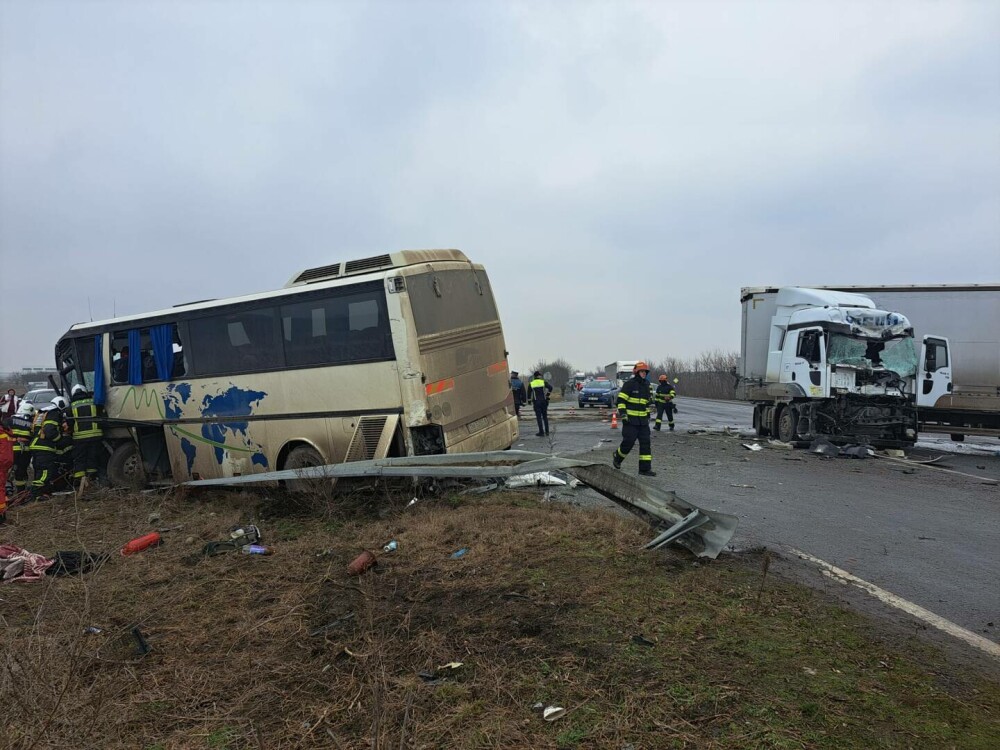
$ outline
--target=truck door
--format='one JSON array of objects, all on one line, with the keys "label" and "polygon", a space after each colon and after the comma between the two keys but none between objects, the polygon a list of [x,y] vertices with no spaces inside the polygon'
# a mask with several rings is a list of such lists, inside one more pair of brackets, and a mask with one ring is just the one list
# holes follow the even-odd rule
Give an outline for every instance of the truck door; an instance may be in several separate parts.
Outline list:
[{"label": "truck door", "polygon": [[[825,338],[822,329],[817,327],[797,330],[797,337],[790,336],[786,337],[782,367],[781,382],[793,382],[800,386],[809,398],[828,398],[828,386]],[[794,346],[794,352],[788,350]]]},{"label": "truck door", "polygon": [[946,338],[935,336],[924,336],[921,349],[920,365],[918,369],[917,394],[917,407],[934,407],[941,397],[948,395],[952,392],[952,370],[950,363],[949,342]]}]

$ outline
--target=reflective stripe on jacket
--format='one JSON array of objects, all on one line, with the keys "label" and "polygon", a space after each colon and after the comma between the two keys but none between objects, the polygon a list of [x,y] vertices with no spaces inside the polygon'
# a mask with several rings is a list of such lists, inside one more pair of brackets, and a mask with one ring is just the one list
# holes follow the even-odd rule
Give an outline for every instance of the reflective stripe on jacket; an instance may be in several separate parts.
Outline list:
[{"label": "reflective stripe on jacket", "polygon": [[619,412],[624,412],[625,417],[634,423],[641,423],[648,420],[648,413],[651,396],[650,384],[646,379],[635,376],[625,383],[618,395],[617,402],[617,408]]},{"label": "reflective stripe on jacket", "polygon": [[74,439],[84,440],[94,438],[100,438],[103,434],[100,425],[96,418],[99,416],[98,408],[90,397],[71,402],[71,408]]}]

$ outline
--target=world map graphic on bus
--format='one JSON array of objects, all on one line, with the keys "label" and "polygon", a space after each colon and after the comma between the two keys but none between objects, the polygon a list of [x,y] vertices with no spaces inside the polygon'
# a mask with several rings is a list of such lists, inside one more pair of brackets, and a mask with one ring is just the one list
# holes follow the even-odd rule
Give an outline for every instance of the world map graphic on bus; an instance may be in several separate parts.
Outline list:
[{"label": "world map graphic on bus", "polygon": [[[217,463],[222,466],[227,450],[250,453],[251,464],[268,468],[268,461],[260,445],[252,441],[249,436],[249,422],[245,420],[228,420],[201,424],[200,439],[193,433],[182,434],[180,444],[186,460],[188,474],[192,471],[199,443],[211,445]],[[198,416],[214,419],[251,416],[256,405],[267,396],[266,392],[240,388],[231,384],[228,389],[219,393],[203,395],[198,406]],[[192,386],[188,383],[169,384],[163,396],[164,413],[167,420],[180,420],[184,415],[184,409],[198,400],[192,398]],[[236,446],[226,443],[227,433],[232,438],[238,438],[242,445]]]}]

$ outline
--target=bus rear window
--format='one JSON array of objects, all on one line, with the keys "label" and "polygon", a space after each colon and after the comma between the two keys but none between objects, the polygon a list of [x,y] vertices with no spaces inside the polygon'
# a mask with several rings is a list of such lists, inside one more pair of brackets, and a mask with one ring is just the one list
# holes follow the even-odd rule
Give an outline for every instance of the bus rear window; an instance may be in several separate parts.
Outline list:
[{"label": "bus rear window", "polygon": [[498,315],[491,288],[485,272],[461,269],[421,274],[407,277],[406,284],[417,332],[421,336],[497,321]]}]

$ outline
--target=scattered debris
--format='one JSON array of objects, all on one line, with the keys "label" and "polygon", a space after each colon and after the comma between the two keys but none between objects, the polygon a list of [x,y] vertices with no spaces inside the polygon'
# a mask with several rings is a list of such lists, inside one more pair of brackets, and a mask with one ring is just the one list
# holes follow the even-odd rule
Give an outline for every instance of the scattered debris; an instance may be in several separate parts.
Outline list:
[{"label": "scattered debris", "polygon": [[241,546],[241,551],[243,554],[268,556],[273,554],[273,548],[264,545],[252,544]]},{"label": "scattered debris", "polygon": [[824,437],[818,437],[811,442],[808,448],[809,452],[826,457],[838,457],[841,451],[827,439]]},{"label": "scattered debris", "polygon": [[905,450],[888,448],[884,450],[884,455],[897,458],[906,458]]},{"label": "scattered debris", "polygon": [[756,489],[756,487],[752,485],[746,484],[731,484],[728,486],[736,488],[745,488]]},{"label": "scattered debris", "polygon": [[374,554],[367,550],[363,550],[348,566],[348,571],[354,575],[360,575],[373,567],[376,562],[376,558]]},{"label": "scattered debris", "polygon": [[580,481],[565,474],[553,472],[534,472],[534,473],[519,475],[510,477],[505,481],[505,485],[509,488],[525,487],[532,486],[568,486],[572,488],[579,486]]},{"label": "scattered debris", "polygon": [[793,450],[795,446],[791,443],[778,440],[768,440],[768,447],[776,449],[787,450]]},{"label": "scattered debris", "polygon": [[161,515],[158,511],[153,511],[148,515],[147,519],[148,525],[153,525],[161,520]]},{"label": "scattered debris", "polygon": [[849,445],[840,450],[840,456],[857,459],[866,459],[876,455],[875,449],[868,445]]},{"label": "scattered debris", "polygon": [[121,548],[120,553],[123,556],[128,556],[158,545],[162,543],[162,538],[160,534],[154,531],[140,537],[133,539],[128,542]]},{"label": "scattered debris", "polygon": [[417,497],[413,497],[405,507],[408,508],[414,505],[418,502],[418,498]]},{"label": "scattered debris", "polygon": [[467,547],[463,547],[454,552],[450,555],[451,559],[457,559],[463,557],[469,550]]},{"label": "scattered debris", "polygon": [[383,546],[383,552],[388,553],[395,552],[398,548],[398,543],[396,540],[392,540]]},{"label": "scattered debris", "polygon": [[101,628],[94,626],[88,626],[83,629],[83,634],[99,634],[103,631]]},{"label": "scattered debris", "polygon": [[557,720],[566,714],[566,709],[558,706],[550,706],[543,709],[542,716],[544,720],[549,722]]},{"label": "scattered debris", "polygon": [[754,452],[763,450],[763,447],[761,445],[754,443],[742,443],[743,447],[749,450]]},{"label": "scattered debris", "polygon": [[101,565],[111,556],[107,554],[100,554],[96,555],[80,551],[58,551],[53,558],[53,565],[46,570],[46,574],[54,576],[69,575],[88,572]]},{"label": "scattered debris", "polygon": [[634,644],[646,647],[652,647],[656,646],[656,642],[649,639],[640,634],[632,635],[632,641]]},{"label": "scattered debris", "polygon": [[808,675],[812,676],[816,676],[817,674],[817,670],[813,668],[807,667],[803,667],[803,672]]},{"label": "scattered debris", "polygon": [[929,540],[936,541],[936,538],[923,536],[918,536],[917,539],[920,540]]}]

